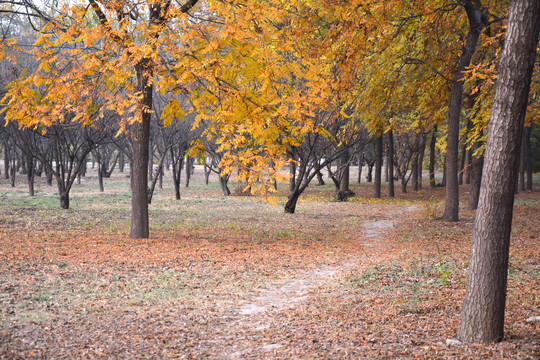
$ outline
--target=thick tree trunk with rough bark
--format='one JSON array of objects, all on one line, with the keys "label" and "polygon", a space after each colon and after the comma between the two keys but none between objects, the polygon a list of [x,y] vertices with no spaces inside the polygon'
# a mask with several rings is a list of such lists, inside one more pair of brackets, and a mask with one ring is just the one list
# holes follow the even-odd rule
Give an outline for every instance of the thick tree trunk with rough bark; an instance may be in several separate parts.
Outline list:
[{"label": "thick tree trunk with rough bark", "polygon": [[510,238],[513,210],[515,184],[521,138],[531,79],[540,32],[540,0],[514,0],[511,5],[505,44],[501,58],[496,90],[489,127],[479,205],[474,227],[471,266],[458,337],[462,341],[469,343],[486,343],[502,341],[503,334]]},{"label": "thick tree trunk with rough bark", "polygon": [[446,176],[446,187],[445,210],[442,218],[449,221],[458,221],[459,217],[459,201],[458,168],[459,129],[462,99],[464,83],[463,74],[470,63],[483,27],[483,21],[484,15],[482,12],[480,1],[476,0],[464,0],[463,2],[469,21],[469,30],[463,51],[460,57],[458,66],[455,72],[449,103],[447,142],[447,150],[445,174]]},{"label": "thick tree trunk with rough bark", "polygon": [[152,102],[152,89],[150,69],[141,65],[137,67],[137,75],[139,86],[142,90],[143,97],[141,101],[142,111],[141,121],[135,125],[134,141],[133,146],[133,166],[132,189],[132,199],[131,238],[149,238],[148,193],[148,174],[149,152],[150,126]]}]

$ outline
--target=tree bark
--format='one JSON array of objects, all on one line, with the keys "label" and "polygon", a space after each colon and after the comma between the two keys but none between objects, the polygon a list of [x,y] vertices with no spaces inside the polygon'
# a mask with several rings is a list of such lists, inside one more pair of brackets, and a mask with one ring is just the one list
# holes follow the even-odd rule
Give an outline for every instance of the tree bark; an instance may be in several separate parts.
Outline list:
[{"label": "tree bark", "polygon": [[27,176],[29,191],[29,196],[33,197],[35,194],[34,186],[35,172],[35,168],[34,170],[35,165],[35,161],[32,155],[28,154],[27,155],[27,159],[28,167]]},{"label": "tree bark", "polygon": [[338,201],[343,201],[347,199],[351,194],[349,187],[350,183],[350,163],[349,165],[350,155],[349,150],[345,150],[343,154],[340,159],[341,174],[340,178],[339,189],[337,196]]},{"label": "tree bark", "polygon": [[432,132],[432,134],[430,142],[430,149],[429,170],[429,178],[430,188],[436,188],[435,169],[435,152],[436,140],[437,126],[435,126]]},{"label": "tree bark", "polygon": [[9,179],[9,174],[10,166],[9,168],[10,159],[8,145],[7,141],[5,142],[4,143],[4,177],[5,179]]},{"label": "tree bark", "polygon": [[532,154],[531,143],[531,139],[532,125],[524,129],[525,135],[524,139],[525,143],[526,173],[527,173],[526,180],[526,190],[533,191],[533,177],[532,160],[531,156]]},{"label": "tree bark", "polygon": [[291,160],[289,163],[289,171],[290,175],[289,188],[290,192],[293,192],[296,187],[296,163],[294,160],[294,158],[291,158]]},{"label": "tree bark", "polygon": [[465,46],[459,60],[459,63],[455,73],[449,101],[446,167],[445,171],[446,175],[446,187],[445,210],[442,218],[449,221],[459,221],[459,201],[458,168],[459,129],[462,99],[464,83],[463,74],[470,63],[483,27],[483,21],[484,15],[481,9],[481,5],[479,0],[465,0],[463,2],[469,21],[469,31],[467,35]]},{"label": "tree bark", "polygon": [[[478,205],[480,190],[482,175],[482,170],[484,162],[484,158],[483,154],[477,156],[472,159],[471,164],[471,168],[470,173],[471,177],[468,204],[469,210],[477,210]],[[477,142],[473,147],[471,153],[479,149],[481,144]],[[481,132],[480,137],[483,136]]]},{"label": "tree bark", "polygon": [[488,343],[501,341],[503,337],[509,251],[514,199],[514,193],[521,139],[537,45],[540,33],[540,0],[514,0],[511,5],[505,44],[501,57],[495,96],[490,119],[479,205],[475,222],[470,273],[458,335],[459,340],[469,343]]},{"label": "tree bark", "polygon": [[374,195],[375,198],[381,198],[381,182],[383,154],[383,138],[382,134],[378,134],[376,138],[376,165],[375,172]]},{"label": "tree bark", "polygon": [[388,132],[388,154],[387,158],[389,178],[389,194],[390,198],[395,196],[394,173],[394,150],[393,131],[391,128]]},{"label": "tree bark", "polygon": [[422,191],[423,185],[423,164],[425,152],[426,144],[426,136],[427,135],[423,134],[420,146],[418,161],[418,164],[417,168],[418,172],[417,180],[418,184],[418,189]]},{"label": "tree bark", "polygon": [[151,81],[152,75],[149,68],[139,65],[137,68],[137,75],[139,86],[142,90],[141,111],[141,121],[135,124],[135,130],[133,148],[133,166],[132,189],[132,199],[131,238],[149,238],[149,232],[148,193],[148,174],[149,152],[150,128],[153,86]]},{"label": "tree bark", "polygon": [[361,184],[361,179],[363,164],[363,154],[359,153],[361,154],[358,154],[358,174],[357,183],[360,184]]}]

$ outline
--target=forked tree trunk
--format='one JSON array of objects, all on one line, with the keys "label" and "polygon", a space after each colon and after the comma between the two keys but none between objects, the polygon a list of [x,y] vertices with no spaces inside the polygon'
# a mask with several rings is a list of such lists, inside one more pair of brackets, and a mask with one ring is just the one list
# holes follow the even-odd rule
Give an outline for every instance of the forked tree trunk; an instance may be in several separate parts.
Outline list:
[{"label": "forked tree trunk", "polygon": [[488,343],[502,341],[504,333],[504,322],[510,239],[513,211],[514,193],[520,145],[532,74],[540,32],[540,0],[514,0],[511,4],[505,43],[500,62],[495,96],[490,119],[479,205],[474,227],[471,264],[468,283],[458,335],[459,340],[469,343]]},{"label": "forked tree trunk", "polygon": [[459,197],[458,174],[458,161],[459,129],[462,99],[464,83],[463,74],[470,63],[483,27],[483,20],[484,14],[482,13],[481,6],[477,0],[464,0],[463,5],[467,13],[469,24],[469,30],[463,52],[460,57],[458,66],[455,73],[449,102],[447,142],[447,146],[446,167],[445,171],[446,179],[446,187],[445,210],[442,218],[449,221],[458,221],[459,217]]}]

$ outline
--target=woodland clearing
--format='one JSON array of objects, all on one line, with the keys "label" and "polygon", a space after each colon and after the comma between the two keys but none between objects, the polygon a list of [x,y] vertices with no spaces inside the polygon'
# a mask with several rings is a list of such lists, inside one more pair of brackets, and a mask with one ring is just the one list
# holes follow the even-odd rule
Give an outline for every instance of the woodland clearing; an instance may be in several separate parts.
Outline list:
[{"label": "woodland clearing", "polygon": [[396,198],[371,199],[371,184],[350,184],[356,196],[345,202],[333,202],[333,185],[311,186],[300,199],[297,214],[283,213],[285,184],[277,206],[265,204],[255,195],[223,198],[216,178],[205,186],[201,168],[196,169],[189,188],[182,187],[182,200],[176,201],[166,173],[163,190],[157,190],[150,208],[150,239],[129,239],[130,207],[129,178],[118,172],[106,181],[104,194],[97,191],[96,173],[91,171],[85,182],[73,188],[71,210],[60,210],[54,189],[38,180],[36,197],[28,197],[23,179],[12,189],[8,180],[0,179],[0,349],[1,359],[64,358],[209,358],[222,359],[267,358],[286,359],[474,358],[537,359],[540,355],[540,322],[526,320],[540,314],[538,280],[540,273],[540,192],[517,194],[512,237],[505,334],[505,342],[489,345],[447,345],[447,339],[455,338],[466,285],[474,212],[461,208],[461,222],[451,223],[434,218],[442,213],[444,188],[425,189],[418,193],[396,194]]}]

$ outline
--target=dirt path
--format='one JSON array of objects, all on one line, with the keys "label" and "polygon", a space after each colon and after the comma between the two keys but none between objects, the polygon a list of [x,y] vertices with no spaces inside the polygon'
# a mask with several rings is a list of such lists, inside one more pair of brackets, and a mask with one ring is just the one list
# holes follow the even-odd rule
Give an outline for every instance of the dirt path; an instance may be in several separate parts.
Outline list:
[{"label": "dirt path", "polygon": [[[251,302],[243,305],[232,310],[229,318],[225,323],[228,328],[225,332],[229,334],[225,336],[229,342],[229,349],[222,354],[221,359],[240,359],[257,357],[262,353],[267,353],[270,357],[273,352],[283,349],[288,345],[273,341],[267,335],[275,332],[268,330],[272,327],[276,327],[277,320],[276,315],[284,311],[300,306],[308,300],[311,293],[324,284],[343,276],[354,268],[369,260],[370,255],[380,251],[384,251],[386,245],[385,234],[399,223],[399,215],[393,211],[389,215],[393,219],[376,219],[360,224],[359,228],[361,235],[358,239],[363,248],[363,252],[352,255],[340,266],[323,266],[313,271],[307,272],[274,287],[269,288],[253,298]],[[413,207],[406,208],[406,212],[413,211],[417,208]]]}]

